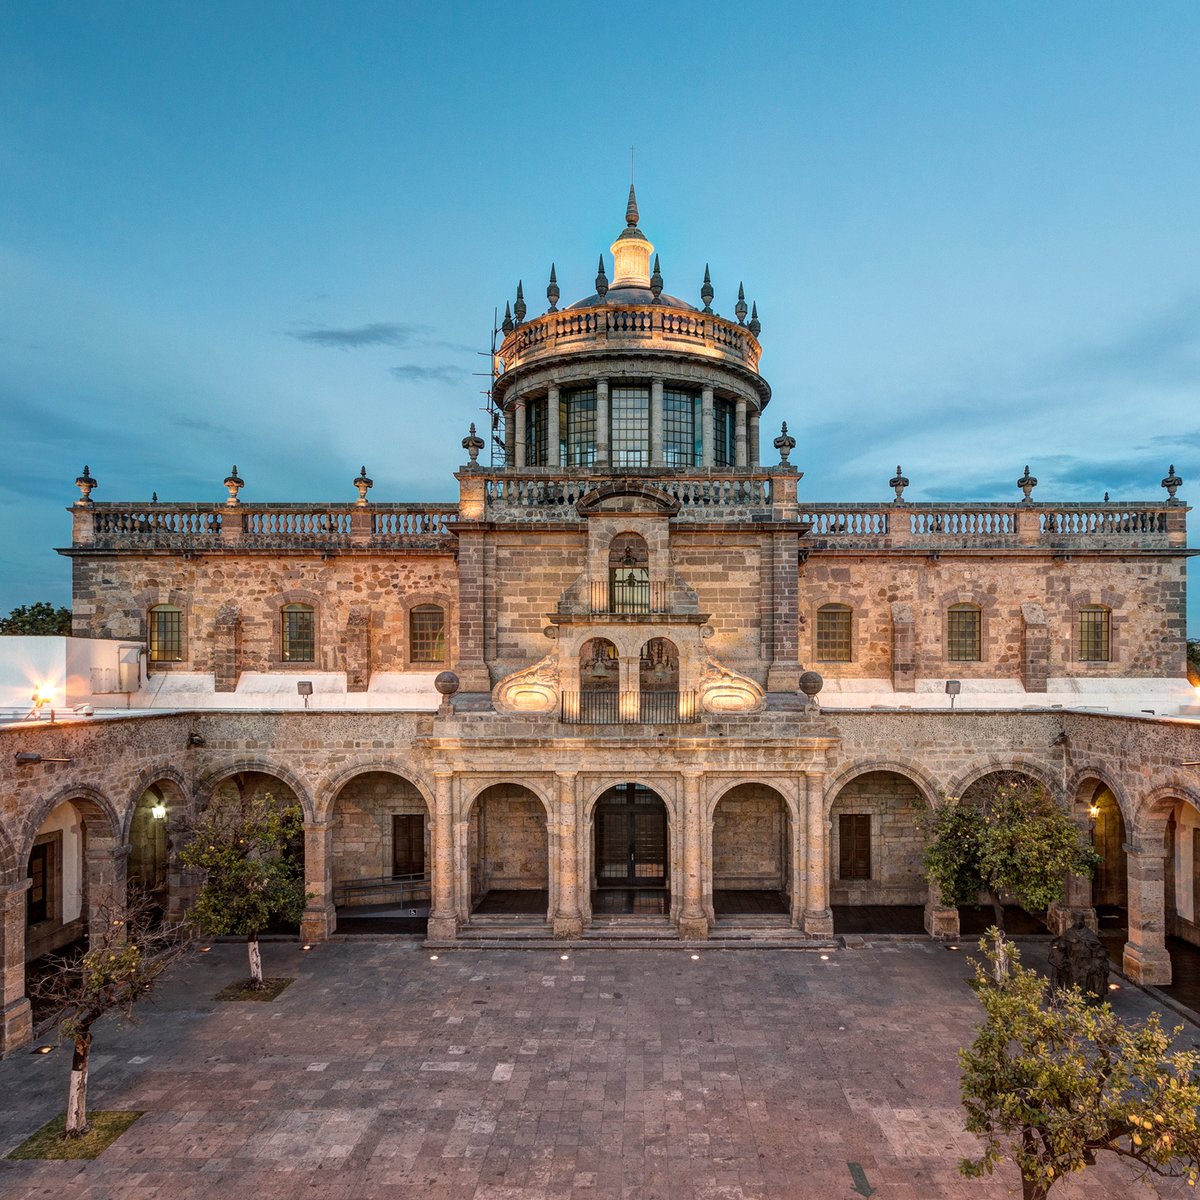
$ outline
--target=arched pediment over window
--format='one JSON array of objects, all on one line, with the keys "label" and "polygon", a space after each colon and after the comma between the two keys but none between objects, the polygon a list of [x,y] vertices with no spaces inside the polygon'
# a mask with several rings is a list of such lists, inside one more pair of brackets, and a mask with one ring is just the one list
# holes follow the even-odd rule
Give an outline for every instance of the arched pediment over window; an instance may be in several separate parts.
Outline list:
[{"label": "arched pediment over window", "polygon": [[616,479],[584,494],[576,503],[576,511],[583,517],[604,513],[623,512],[662,516],[673,516],[680,510],[680,503],[665,491],[647,483],[629,479]]}]

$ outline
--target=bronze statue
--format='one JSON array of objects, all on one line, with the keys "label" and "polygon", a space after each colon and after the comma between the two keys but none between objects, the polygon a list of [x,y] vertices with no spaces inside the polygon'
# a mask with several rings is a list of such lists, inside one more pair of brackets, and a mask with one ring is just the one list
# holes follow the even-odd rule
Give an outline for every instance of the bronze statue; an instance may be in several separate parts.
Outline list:
[{"label": "bronze statue", "polygon": [[1109,961],[1107,951],[1096,933],[1086,925],[1083,915],[1077,915],[1072,926],[1052,941],[1048,957],[1051,982],[1054,989],[1059,991],[1075,986],[1094,1001],[1104,999],[1108,989]]}]

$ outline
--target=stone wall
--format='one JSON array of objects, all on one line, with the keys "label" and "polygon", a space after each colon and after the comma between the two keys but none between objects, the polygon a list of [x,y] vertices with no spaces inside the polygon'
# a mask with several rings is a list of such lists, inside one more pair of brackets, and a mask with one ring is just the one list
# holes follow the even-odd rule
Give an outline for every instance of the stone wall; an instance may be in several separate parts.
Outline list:
[{"label": "stone wall", "polygon": [[789,882],[786,867],[788,862],[787,825],[783,801],[774,789],[760,784],[743,784],[732,789],[721,798],[714,811],[712,833],[712,886],[714,890],[735,889],[784,891]]},{"label": "stone wall", "polygon": [[540,801],[525,788],[516,783],[495,785],[487,790],[472,807],[469,831],[472,896],[477,899],[489,890],[513,889],[520,890],[549,888],[548,828],[545,809]]},{"label": "stone wall", "polygon": [[[393,815],[410,814],[424,816],[426,868],[431,861],[431,827],[425,802],[415,786],[401,776],[386,772],[371,772],[353,778],[339,792],[334,802],[332,844],[332,877],[335,884],[349,880],[371,878],[393,874]],[[373,902],[367,896],[363,902]]]},{"label": "stone wall", "polygon": [[[830,902],[836,905],[897,904],[923,904],[927,897],[922,860],[925,841],[917,821],[922,804],[919,792],[912,782],[898,774],[880,771],[859,775],[839,791],[833,802],[831,810],[829,861],[830,867]],[[870,818],[870,879],[839,879],[840,840],[839,819],[841,814],[867,814]]]}]

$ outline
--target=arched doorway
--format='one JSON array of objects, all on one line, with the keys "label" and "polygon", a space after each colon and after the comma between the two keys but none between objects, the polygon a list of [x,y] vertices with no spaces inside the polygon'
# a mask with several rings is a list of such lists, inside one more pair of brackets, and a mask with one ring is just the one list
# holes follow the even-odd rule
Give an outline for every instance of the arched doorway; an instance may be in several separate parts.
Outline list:
[{"label": "arched doorway", "polygon": [[791,869],[793,830],[785,801],[773,787],[758,783],[745,783],[733,787],[720,798],[713,812],[711,858],[713,911],[716,917],[786,915],[790,910]]},{"label": "arched doorway", "polygon": [[580,685],[578,718],[581,722],[610,724],[618,721],[618,712],[620,681],[620,664],[619,653],[614,643],[607,638],[591,638],[582,645],[579,655],[579,673]]},{"label": "arched doorway", "polygon": [[610,788],[597,799],[593,812],[593,881],[592,908],[594,913],[666,915],[670,908],[668,813],[663,800],[650,787],[629,781]]},{"label": "arched doorway", "polygon": [[549,907],[549,853],[547,819],[544,804],[533,791],[519,784],[502,783],[490,786],[477,797],[471,808],[468,829],[470,876],[470,906],[473,916],[495,917],[521,915],[547,918]]},{"label": "arched doorway", "polygon": [[430,907],[431,824],[422,792],[404,776],[383,770],[366,772],[349,779],[338,792],[332,805],[331,879],[339,933],[425,933]]},{"label": "arched doorway", "polygon": [[1126,852],[1127,832],[1120,806],[1110,789],[1102,784],[1095,784],[1088,800],[1088,813],[1093,848],[1102,857],[1091,880],[1092,903],[1096,913],[1098,932],[1113,957],[1119,962],[1128,931],[1128,893]]}]

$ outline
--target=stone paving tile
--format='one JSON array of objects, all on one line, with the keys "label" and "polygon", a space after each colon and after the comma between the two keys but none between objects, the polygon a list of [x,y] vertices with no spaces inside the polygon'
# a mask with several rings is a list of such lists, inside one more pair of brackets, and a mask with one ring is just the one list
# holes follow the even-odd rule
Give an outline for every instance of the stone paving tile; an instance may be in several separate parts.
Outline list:
[{"label": "stone paving tile", "polygon": [[[298,978],[273,1004],[221,1004],[210,998],[243,971],[244,951],[224,944],[178,968],[133,1027],[99,1029],[91,1098],[95,1106],[144,1109],[147,1114],[99,1159],[90,1164],[0,1162],[0,1196],[7,1200],[271,1200],[309,1196],[332,1200],[854,1200],[849,1162],[861,1164],[879,1200],[977,1200],[1020,1194],[1010,1167],[989,1181],[964,1180],[954,1166],[973,1144],[961,1127],[955,1050],[971,1038],[980,1010],[964,983],[965,957],[929,943],[882,944],[829,954],[701,950],[698,963],[684,950],[576,950],[566,962],[546,952],[446,951],[435,962],[413,942],[331,943],[305,953],[290,945],[270,945],[268,970]],[[0,1154],[62,1109],[70,1057],[62,1050],[46,1057],[19,1053],[0,1064]],[[1143,1185],[1124,1165],[1103,1160],[1096,1170],[1056,1188],[1055,1200],[1180,1195],[1176,1185]],[[1151,1008],[1144,994],[1127,987],[1115,995],[1119,1010],[1138,1017]]]}]

